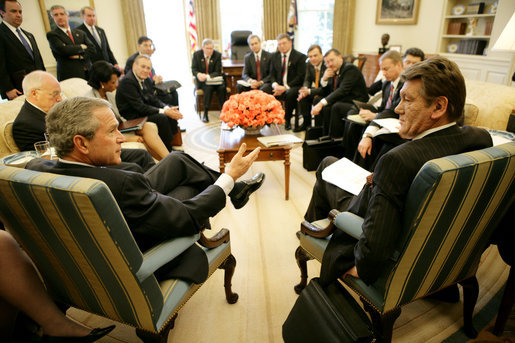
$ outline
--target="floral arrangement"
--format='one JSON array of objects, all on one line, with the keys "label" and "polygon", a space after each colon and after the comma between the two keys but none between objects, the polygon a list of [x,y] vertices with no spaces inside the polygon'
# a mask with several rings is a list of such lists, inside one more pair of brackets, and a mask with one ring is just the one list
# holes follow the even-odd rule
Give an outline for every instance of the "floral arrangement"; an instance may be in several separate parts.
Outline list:
[{"label": "floral arrangement", "polygon": [[274,96],[259,90],[254,90],[232,95],[224,104],[221,112],[220,119],[226,123],[232,128],[235,126],[246,127],[257,127],[272,124],[281,124],[285,122],[284,117],[285,113],[279,101]]}]

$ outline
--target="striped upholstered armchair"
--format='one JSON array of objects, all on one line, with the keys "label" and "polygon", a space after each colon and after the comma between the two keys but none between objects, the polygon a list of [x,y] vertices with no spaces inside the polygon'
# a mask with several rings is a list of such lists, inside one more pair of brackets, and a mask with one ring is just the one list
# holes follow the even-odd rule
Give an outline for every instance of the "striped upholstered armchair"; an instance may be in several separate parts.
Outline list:
[{"label": "striped upholstered armchair", "polygon": [[209,264],[209,276],[218,268],[225,269],[225,286],[226,298],[229,303],[235,303],[239,296],[231,291],[231,280],[235,266],[235,259],[231,254],[230,243],[227,236],[224,242],[213,242],[197,235],[170,240],[142,254],[138,248],[115,200],[105,184],[97,180],[44,173],[0,165],[0,219],[36,264],[52,297],[59,302],[136,327],[136,334],[146,342],[165,342],[179,310],[200,286],[180,279],[171,279],[158,283],[153,272],[199,240],[211,248],[205,248]]},{"label": "striped upholstered armchair", "polygon": [[[387,342],[391,341],[393,325],[401,310],[401,306],[458,282],[464,287],[464,331],[469,336],[476,336],[472,323],[472,314],[477,297],[478,285],[475,276],[482,253],[489,243],[490,237],[515,197],[515,141],[494,147],[433,160],[426,163],[418,173],[409,190],[403,222],[403,237],[398,243],[396,252],[375,284],[367,285],[359,279],[348,276],[343,281],[360,296],[365,308],[371,315],[377,337],[381,337]],[[307,285],[307,261],[314,258],[320,262],[330,237],[315,238],[299,232],[300,245],[296,252],[296,258],[301,271],[301,283],[295,286],[297,294]],[[330,218],[312,223],[304,222],[300,225],[315,226],[316,230],[330,230],[331,225],[356,238],[360,236],[363,219],[351,213],[332,210]]]}]

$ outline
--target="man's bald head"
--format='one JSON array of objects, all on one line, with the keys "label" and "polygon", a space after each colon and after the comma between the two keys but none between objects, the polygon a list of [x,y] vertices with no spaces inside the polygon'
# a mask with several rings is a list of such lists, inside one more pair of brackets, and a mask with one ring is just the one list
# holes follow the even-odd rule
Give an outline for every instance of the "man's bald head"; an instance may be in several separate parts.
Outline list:
[{"label": "man's bald head", "polygon": [[28,101],[39,108],[46,113],[58,102],[62,101],[60,84],[54,76],[47,72],[43,71],[34,71],[26,75],[22,83],[22,87]]}]

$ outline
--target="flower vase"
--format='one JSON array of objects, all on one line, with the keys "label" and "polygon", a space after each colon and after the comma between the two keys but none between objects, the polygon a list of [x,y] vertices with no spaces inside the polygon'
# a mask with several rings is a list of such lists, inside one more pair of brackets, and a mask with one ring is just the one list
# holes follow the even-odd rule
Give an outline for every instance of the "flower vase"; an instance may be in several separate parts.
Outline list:
[{"label": "flower vase", "polygon": [[260,125],[256,127],[252,126],[244,127],[245,135],[251,136],[252,135],[259,135],[261,130],[264,127]]}]

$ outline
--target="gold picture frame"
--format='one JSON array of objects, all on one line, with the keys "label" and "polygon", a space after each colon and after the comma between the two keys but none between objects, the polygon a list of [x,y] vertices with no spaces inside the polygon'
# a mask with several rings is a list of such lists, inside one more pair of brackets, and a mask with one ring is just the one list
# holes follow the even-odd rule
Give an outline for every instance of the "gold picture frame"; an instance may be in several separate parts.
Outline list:
[{"label": "gold picture frame", "polygon": [[410,25],[417,24],[419,6],[420,0],[405,0],[401,2],[397,1],[385,0],[377,0],[376,24],[386,24],[384,25],[399,24]]},{"label": "gold picture frame", "polygon": [[56,27],[56,26],[51,17],[49,12],[50,8],[54,5],[61,5],[68,11],[69,15],[70,28],[74,28],[83,23],[80,14],[80,9],[85,6],[89,6],[95,8],[94,4],[94,0],[39,0],[40,9],[46,32],[48,32]]}]

